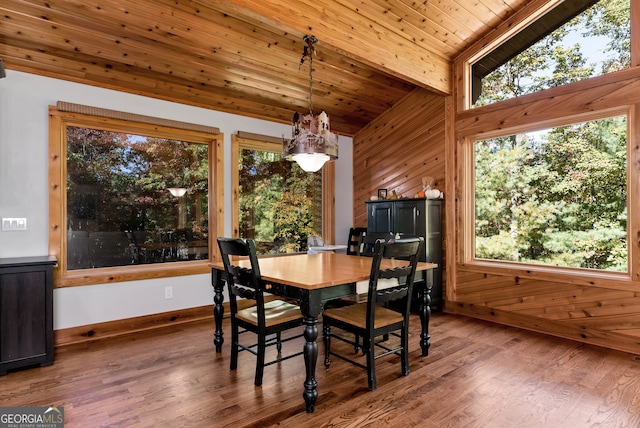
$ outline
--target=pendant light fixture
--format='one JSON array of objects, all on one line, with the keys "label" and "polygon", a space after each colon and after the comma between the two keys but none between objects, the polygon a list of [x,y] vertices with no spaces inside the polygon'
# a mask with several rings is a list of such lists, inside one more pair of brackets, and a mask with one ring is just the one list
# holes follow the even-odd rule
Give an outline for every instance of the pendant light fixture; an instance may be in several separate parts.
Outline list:
[{"label": "pendant light fixture", "polygon": [[303,114],[295,113],[292,120],[292,139],[283,139],[283,156],[288,159],[297,162],[304,171],[315,172],[322,168],[325,162],[338,158],[338,136],[330,131],[328,115],[323,111],[315,117],[313,112],[312,91],[313,54],[316,54],[314,45],[318,40],[314,35],[305,35],[302,40],[306,45],[300,62],[301,66],[307,56],[309,60],[309,114]]}]

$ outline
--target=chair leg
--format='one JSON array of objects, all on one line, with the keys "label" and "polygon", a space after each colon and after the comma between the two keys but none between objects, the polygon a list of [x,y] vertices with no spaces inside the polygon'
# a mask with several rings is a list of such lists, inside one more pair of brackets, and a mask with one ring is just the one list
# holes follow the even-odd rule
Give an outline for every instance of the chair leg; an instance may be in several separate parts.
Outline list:
[{"label": "chair leg", "polygon": [[364,337],[363,340],[364,354],[365,352],[367,362],[367,366],[368,386],[370,390],[375,390],[377,387],[375,368],[375,353],[373,341],[372,337]]},{"label": "chair leg", "polygon": [[281,354],[282,346],[281,337],[281,333],[279,332],[277,333],[276,334],[276,338],[277,342],[276,346],[278,354],[279,355]]},{"label": "chair leg", "polygon": [[323,337],[325,352],[325,357],[324,364],[326,368],[329,368],[330,364],[331,364],[330,359],[330,347],[331,343],[330,332],[330,325],[324,321],[323,326]]},{"label": "chair leg", "polygon": [[237,370],[239,348],[238,350],[239,336],[238,325],[232,321],[231,355],[230,362],[230,370]]},{"label": "chair leg", "polygon": [[[357,334],[355,334],[354,337],[354,353],[358,353],[360,349],[359,343],[360,341],[360,336]],[[364,353],[364,347],[363,349],[363,355]]]},{"label": "chair leg", "polygon": [[256,365],[255,381],[254,382],[255,386],[262,386],[262,380],[263,376],[265,359],[266,339],[264,335],[258,334],[257,358]]},{"label": "chair leg", "polygon": [[408,376],[410,371],[409,367],[408,346],[408,329],[406,323],[401,330],[401,348],[402,346],[401,355],[401,361],[402,375]]}]

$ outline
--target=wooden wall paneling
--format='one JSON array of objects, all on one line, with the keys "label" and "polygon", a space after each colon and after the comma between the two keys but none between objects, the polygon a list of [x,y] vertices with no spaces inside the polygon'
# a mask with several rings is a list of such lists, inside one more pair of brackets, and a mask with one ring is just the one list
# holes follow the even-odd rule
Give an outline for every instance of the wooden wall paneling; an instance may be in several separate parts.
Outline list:
[{"label": "wooden wall paneling", "polygon": [[[441,144],[444,139],[444,130],[427,139],[420,137],[409,140],[405,140],[404,144],[394,149],[392,145],[381,149],[373,144],[371,151],[373,153],[367,157],[368,175],[370,182],[380,182],[379,188],[387,188],[390,194],[394,189],[399,196],[414,197],[417,192],[422,189],[421,176],[416,180],[415,171],[434,171],[438,166],[442,152],[442,148],[434,147],[431,143]],[[366,199],[374,193],[358,195]],[[433,175],[432,172],[424,175]]]},{"label": "wooden wall paneling", "polygon": [[[539,317],[526,315],[504,310],[459,302],[455,302],[449,306],[455,313],[498,323],[526,329],[604,347],[637,354],[640,353],[640,344],[636,333],[633,328],[627,331],[633,334],[625,334],[625,330],[617,330],[605,331],[597,327],[598,318],[591,318],[588,328],[583,320],[572,320],[565,322],[558,322],[554,320],[547,320]],[[630,326],[640,325],[640,316],[635,313],[625,316],[616,317],[621,321],[626,320]]]},{"label": "wooden wall paneling", "polygon": [[408,197],[413,197],[422,185],[422,176],[434,176],[439,185],[444,186],[444,98],[422,90],[416,90],[367,126],[354,137],[354,226],[366,226],[366,209],[363,203],[373,195],[377,195],[377,189],[386,188],[390,191],[394,189]]}]

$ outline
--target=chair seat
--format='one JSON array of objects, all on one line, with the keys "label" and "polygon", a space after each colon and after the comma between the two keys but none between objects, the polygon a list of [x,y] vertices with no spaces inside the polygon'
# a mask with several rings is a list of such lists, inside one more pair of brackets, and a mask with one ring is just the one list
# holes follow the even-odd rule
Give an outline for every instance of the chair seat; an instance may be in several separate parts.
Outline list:
[{"label": "chair seat", "polygon": [[[377,290],[380,290],[389,288],[394,287],[399,285],[399,282],[397,278],[379,278],[378,283]],[[356,283],[356,293],[359,294],[367,293],[369,285],[369,280],[364,280]]]},{"label": "chair seat", "polygon": [[[278,299],[264,303],[266,327],[294,320],[303,318],[299,306]],[[236,317],[256,326],[258,325],[257,310],[257,306],[251,306],[251,307],[238,311]]]},{"label": "chair seat", "polygon": [[[350,324],[362,329],[366,329],[366,325],[367,303],[360,303],[355,305],[336,308],[328,309],[323,312],[323,318],[331,318],[335,320]],[[385,326],[403,322],[403,315],[396,311],[384,307],[378,306],[375,311],[375,329],[381,328]]]}]

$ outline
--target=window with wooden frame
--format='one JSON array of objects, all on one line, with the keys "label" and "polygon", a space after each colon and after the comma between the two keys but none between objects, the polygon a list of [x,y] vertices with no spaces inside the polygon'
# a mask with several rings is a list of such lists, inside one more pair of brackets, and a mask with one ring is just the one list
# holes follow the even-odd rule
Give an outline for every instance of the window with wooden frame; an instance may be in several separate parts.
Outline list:
[{"label": "window with wooden frame", "polygon": [[57,107],[50,106],[49,170],[50,192],[50,253],[59,259],[54,279],[56,286],[71,286],[155,278],[209,272],[209,262],[216,258],[215,237],[222,235],[223,221],[221,214],[222,198],[222,134],[215,128],[128,114],[59,102]]},{"label": "window with wooden frame", "polygon": [[622,109],[612,116],[610,111],[595,119],[542,129],[534,132],[518,132],[499,135],[491,138],[471,139],[469,153],[473,158],[473,182],[467,187],[475,189],[472,195],[474,223],[473,244],[469,251],[475,261],[497,261],[569,268],[577,268],[616,272],[628,272],[627,164],[627,110]]},{"label": "window with wooden frame", "polygon": [[240,132],[236,135],[232,135],[232,163],[234,167],[232,180],[233,232],[235,237],[250,238],[255,240],[260,254],[272,254],[302,252],[307,250],[307,240],[309,236],[321,236],[325,243],[333,243],[334,237],[334,167],[333,162],[329,162],[317,173],[306,173],[295,163],[282,158],[282,139],[273,137]]},{"label": "window with wooden frame", "polygon": [[605,74],[629,68],[631,64],[630,0],[590,0],[569,2],[565,1],[550,0],[534,2],[521,13],[526,17],[513,25],[505,25],[506,31],[498,31],[491,35],[491,40],[482,40],[483,46],[465,64],[465,103],[462,107],[466,109],[486,105]]}]

